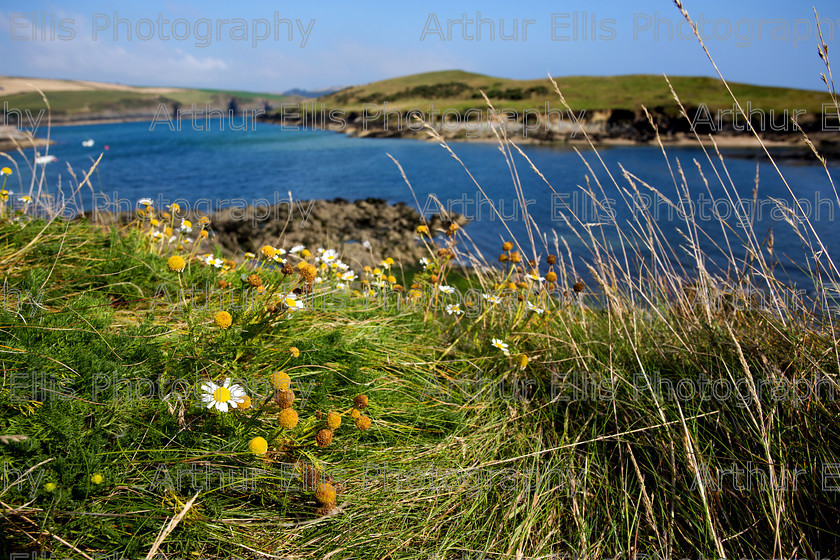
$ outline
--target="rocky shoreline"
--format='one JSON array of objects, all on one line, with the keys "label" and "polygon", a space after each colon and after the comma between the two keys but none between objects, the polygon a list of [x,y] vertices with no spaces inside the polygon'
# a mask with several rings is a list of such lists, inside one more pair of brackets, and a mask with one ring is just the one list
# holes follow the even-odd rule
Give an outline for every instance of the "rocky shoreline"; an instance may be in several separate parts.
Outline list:
[{"label": "rocky shoreline", "polygon": [[[569,114],[528,112],[522,116],[510,115],[505,119],[492,123],[488,120],[470,120],[466,114],[430,121],[430,125],[447,141],[467,141],[480,142],[497,141],[497,132],[503,129],[505,134],[518,143],[545,145],[569,145],[588,144],[586,136],[597,145],[655,145],[657,129],[664,145],[698,145],[690,122],[669,108],[657,107],[648,110],[657,128],[652,127],[644,111],[610,110],[583,112],[574,116]],[[434,137],[407,112],[389,114],[388,120],[354,112],[343,114],[338,118],[331,118],[328,111],[306,112],[296,105],[294,110],[278,110],[259,118],[263,121],[297,129],[303,128],[329,130],[361,138],[407,138],[435,141]],[[759,148],[760,144],[742,122],[716,118],[705,107],[686,108],[704,145],[712,145],[711,135],[717,146],[736,148]],[[778,116],[772,122],[766,114],[762,123],[758,117],[752,124],[758,129],[765,146],[807,148],[803,135],[791,121]],[[824,118],[832,116],[809,114],[798,119],[798,124],[819,149],[837,151],[838,132],[824,129]]]},{"label": "rocky shoreline", "polygon": [[42,138],[36,138],[23,132],[16,128],[4,125],[0,125],[0,152],[17,150],[19,148],[23,149],[35,147],[40,147],[53,144],[56,142]]},{"label": "rocky shoreline", "polygon": [[[224,255],[229,257],[246,252],[257,252],[261,246],[268,244],[289,249],[296,245],[303,245],[311,250],[321,247],[339,250],[346,263],[356,266],[376,265],[388,256],[404,263],[416,263],[421,257],[428,256],[428,251],[417,238],[416,227],[424,223],[420,212],[404,203],[389,204],[386,200],[373,198],[351,201],[338,198],[331,200],[296,201],[292,204],[285,202],[270,206],[232,207],[221,209],[210,215],[212,237],[204,243],[199,252],[210,252],[214,243],[220,246]],[[466,225],[468,221],[464,216],[453,214],[446,217],[434,215],[425,222],[433,233],[445,230],[453,220],[461,226]],[[125,224],[134,220],[135,214],[97,215],[97,222]],[[188,210],[175,221],[176,225],[180,224],[180,218],[187,218],[195,224],[202,215]],[[89,211],[85,216],[93,218]]]}]

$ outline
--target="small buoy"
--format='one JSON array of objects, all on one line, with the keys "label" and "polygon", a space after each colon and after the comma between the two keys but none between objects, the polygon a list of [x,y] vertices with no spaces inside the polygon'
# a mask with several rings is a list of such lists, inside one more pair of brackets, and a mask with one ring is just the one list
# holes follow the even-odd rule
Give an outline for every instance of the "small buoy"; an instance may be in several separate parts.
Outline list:
[{"label": "small buoy", "polygon": [[104,150],[107,150],[105,151],[109,150],[109,146],[107,145],[105,145],[104,148]]}]

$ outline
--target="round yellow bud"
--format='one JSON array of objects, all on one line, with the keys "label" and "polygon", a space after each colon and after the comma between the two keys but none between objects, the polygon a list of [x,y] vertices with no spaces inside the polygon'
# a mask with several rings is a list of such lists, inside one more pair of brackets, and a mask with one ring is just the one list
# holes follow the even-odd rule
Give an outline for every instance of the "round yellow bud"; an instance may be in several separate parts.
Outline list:
[{"label": "round yellow bud", "polygon": [[315,500],[322,504],[331,504],[335,502],[336,496],[335,488],[328,481],[317,485],[315,492]]},{"label": "round yellow bud", "polygon": [[280,371],[273,374],[270,379],[270,382],[273,388],[277,390],[287,390],[290,388],[291,380],[289,376],[284,371]]},{"label": "round yellow bud", "polygon": [[249,449],[253,454],[258,455],[263,455],[267,452],[268,444],[266,440],[262,437],[258,436],[251,439],[248,445]]},{"label": "round yellow bud", "polygon": [[182,272],[186,265],[185,260],[181,256],[177,255],[172,255],[167,261],[167,265],[170,270],[176,272]]},{"label": "round yellow bud", "polygon": [[327,413],[326,422],[329,429],[334,431],[334,430],[338,429],[341,424],[341,417],[338,413],[334,412]]},{"label": "round yellow bud", "polygon": [[224,311],[220,311],[215,314],[214,318],[214,322],[217,327],[223,330],[229,328],[232,324],[232,317],[229,312]]},{"label": "round yellow bud", "polygon": [[364,410],[368,406],[369,400],[367,396],[363,394],[359,394],[354,399],[354,404],[357,409]]},{"label": "round yellow bud", "polygon": [[260,250],[260,252],[264,257],[268,258],[272,258],[276,253],[277,252],[275,248],[269,245],[265,245]]},{"label": "round yellow bud", "polygon": [[332,441],[333,436],[333,432],[329,429],[320,429],[316,436],[316,445],[319,447],[325,447],[329,445]]},{"label": "round yellow bud", "polygon": [[371,419],[366,416],[360,416],[355,422],[356,427],[361,431],[365,431],[369,429],[371,425]]},{"label": "round yellow bud", "polygon": [[278,415],[278,420],[279,424],[282,428],[291,429],[297,426],[299,419],[297,412],[293,408],[288,408],[281,411]]}]

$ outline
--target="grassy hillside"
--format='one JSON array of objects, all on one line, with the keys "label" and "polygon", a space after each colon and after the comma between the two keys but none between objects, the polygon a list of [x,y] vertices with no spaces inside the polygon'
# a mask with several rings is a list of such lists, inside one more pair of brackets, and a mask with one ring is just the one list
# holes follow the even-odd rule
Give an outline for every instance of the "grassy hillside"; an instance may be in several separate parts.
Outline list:
[{"label": "grassy hillside", "polygon": [[[427,108],[431,101],[437,110],[455,109],[461,111],[471,108],[486,108],[478,90],[483,90],[497,107],[522,111],[529,108],[544,110],[546,102],[553,108],[561,109],[561,105],[549,79],[513,80],[454,70],[410,75],[349,88],[318,99],[331,107],[343,107],[347,112],[361,111],[365,103],[381,104],[387,100],[393,109]],[[637,110],[643,104],[650,108],[661,106],[676,106],[663,76],[650,75],[627,75],[606,77],[578,76],[555,78],[560,89],[573,109],[587,111],[613,109]],[[829,96],[822,92],[731,83],[734,92],[743,103],[751,102],[753,106],[777,111],[803,109],[810,114],[821,113],[822,104],[831,102]],[[718,80],[702,77],[669,77],[685,105],[694,106],[704,103],[712,110],[732,107],[732,100]]]},{"label": "grassy hillside", "polygon": [[[287,97],[277,94],[266,94],[233,90],[204,89],[156,88],[129,88],[113,89],[106,87],[99,89],[69,89],[78,87],[75,82],[67,81],[68,90],[55,89],[62,86],[52,83],[50,90],[45,92],[54,117],[78,117],[102,115],[127,114],[152,111],[162,102],[170,106],[178,103],[186,108],[193,104],[202,107],[208,103],[214,107],[225,107],[232,97],[240,104],[262,105],[264,103],[275,105]],[[16,93],[4,96],[0,89],[0,104],[7,103],[10,109],[16,109],[22,112],[28,110],[34,114],[45,108],[42,98],[36,91]]]}]

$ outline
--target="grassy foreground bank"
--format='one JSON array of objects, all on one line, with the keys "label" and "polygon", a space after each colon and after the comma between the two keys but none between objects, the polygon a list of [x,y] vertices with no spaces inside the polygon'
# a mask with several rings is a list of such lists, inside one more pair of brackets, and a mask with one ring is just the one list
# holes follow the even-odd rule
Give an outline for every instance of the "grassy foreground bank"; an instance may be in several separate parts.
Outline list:
[{"label": "grassy foreground bank", "polygon": [[[2,552],[51,551],[58,557],[280,558],[557,558],[568,555],[599,557],[640,554],[688,557],[826,557],[838,548],[838,423],[836,329],[821,303],[790,298],[772,278],[772,247],[733,261],[768,297],[759,301],[741,285],[703,273],[684,278],[663,260],[658,268],[642,266],[632,278],[620,256],[590,237],[593,286],[582,285],[572,259],[559,247],[500,246],[499,263],[455,276],[452,257],[463,257],[471,226],[433,233],[418,223],[418,240],[429,249],[421,271],[405,276],[398,262],[357,270],[328,248],[267,246],[228,262],[194,247],[213,224],[184,222],[177,210],[141,205],[138,219],[123,230],[51,218],[48,205],[6,196],[0,221],[0,266],[4,279],[4,309],[0,318],[3,383],[0,393]],[[650,247],[668,247],[648,221]]]}]

